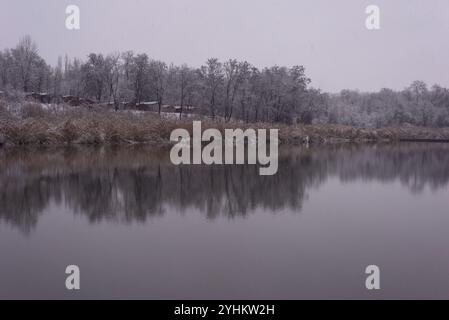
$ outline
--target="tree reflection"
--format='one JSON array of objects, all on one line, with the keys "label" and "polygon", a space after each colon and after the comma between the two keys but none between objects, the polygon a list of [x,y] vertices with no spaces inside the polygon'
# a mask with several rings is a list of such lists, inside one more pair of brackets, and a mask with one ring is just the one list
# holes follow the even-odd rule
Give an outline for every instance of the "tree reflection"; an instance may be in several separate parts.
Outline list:
[{"label": "tree reflection", "polygon": [[446,186],[449,180],[449,145],[400,144],[396,145],[370,145],[324,146],[307,149],[281,149],[278,174],[274,176],[259,176],[258,167],[250,165],[220,166],[174,166],[169,163],[168,150],[156,150],[150,146],[124,147],[37,149],[5,149],[0,151],[0,221],[14,226],[26,233],[31,231],[42,214],[53,204],[63,204],[76,214],[85,216],[93,223],[105,220],[113,220],[125,223],[146,221],[150,217],[163,215],[173,209],[180,211],[192,209],[198,210],[211,220],[221,216],[229,218],[243,217],[262,209],[275,212],[287,207],[299,212],[306,197],[308,189],[319,186],[330,176],[335,176],[347,183],[357,180],[389,182],[399,181],[415,193],[421,192],[426,186],[436,189]]}]

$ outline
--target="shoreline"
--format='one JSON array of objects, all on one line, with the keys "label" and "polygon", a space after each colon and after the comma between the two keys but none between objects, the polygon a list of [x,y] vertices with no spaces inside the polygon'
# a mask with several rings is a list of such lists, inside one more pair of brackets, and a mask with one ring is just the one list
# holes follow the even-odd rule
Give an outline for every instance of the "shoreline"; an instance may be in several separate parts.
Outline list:
[{"label": "shoreline", "polygon": [[157,113],[147,112],[138,115],[128,111],[115,111],[98,108],[89,109],[76,107],[64,107],[60,109],[47,110],[37,105],[31,105],[15,114],[8,111],[0,112],[0,147],[33,145],[42,146],[101,145],[125,145],[142,144],[160,146],[171,146],[170,135],[173,130],[183,128],[192,133],[192,121],[197,120],[202,121],[203,130],[214,128],[223,133],[225,129],[279,129],[279,145],[328,144],[355,143],[375,143],[412,142],[449,143],[449,128],[439,128],[417,127],[410,125],[374,129],[328,124],[303,125],[299,124],[290,125],[279,123],[244,123],[240,121],[214,121],[205,117],[193,117],[181,120],[177,119],[160,117]]}]

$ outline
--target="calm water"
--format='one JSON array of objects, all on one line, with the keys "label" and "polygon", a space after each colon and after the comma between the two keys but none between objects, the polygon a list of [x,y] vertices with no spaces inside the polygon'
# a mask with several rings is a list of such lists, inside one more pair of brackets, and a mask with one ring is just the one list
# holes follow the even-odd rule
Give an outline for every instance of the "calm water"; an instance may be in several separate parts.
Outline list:
[{"label": "calm water", "polygon": [[[156,151],[147,147],[114,147],[105,148],[0,150],[0,298],[108,298],[197,299],[402,298],[449,298],[449,145],[400,144],[282,150],[278,175],[271,177],[260,177],[255,166],[175,167],[168,162],[168,150]],[[70,292],[65,289],[65,267],[72,263],[81,268],[81,292]],[[373,292],[365,290],[365,266],[376,264],[381,268],[381,291]]]}]

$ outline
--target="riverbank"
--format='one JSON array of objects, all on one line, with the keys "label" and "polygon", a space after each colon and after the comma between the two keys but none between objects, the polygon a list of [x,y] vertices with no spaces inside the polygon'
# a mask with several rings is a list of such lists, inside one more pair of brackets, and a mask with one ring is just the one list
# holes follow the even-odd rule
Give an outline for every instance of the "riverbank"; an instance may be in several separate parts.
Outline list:
[{"label": "riverbank", "polygon": [[[27,104],[20,111],[12,112],[4,106],[0,106],[0,146],[29,145],[84,145],[107,144],[170,144],[170,135],[173,130],[179,128],[184,128],[191,131],[193,118],[178,120],[173,117],[165,118],[150,112],[112,111],[101,108],[88,109],[79,107],[50,107],[44,108],[38,104]],[[405,139],[417,140],[421,139],[432,140],[449,140],[449,128],[427,128],[410,126],[394,127],[375,129],[363,129],[338,125],[290,125],[273,123],[253,123],[249,124],[238,122],[227,123],[214,121],[204,118],[199,118],[202,122],[203,129],[216,128],[223,132],[227,128],[279,129],[280,144],[289,145],[296,145],[308,142],[316,144],[355,142],[391,142]]]}]

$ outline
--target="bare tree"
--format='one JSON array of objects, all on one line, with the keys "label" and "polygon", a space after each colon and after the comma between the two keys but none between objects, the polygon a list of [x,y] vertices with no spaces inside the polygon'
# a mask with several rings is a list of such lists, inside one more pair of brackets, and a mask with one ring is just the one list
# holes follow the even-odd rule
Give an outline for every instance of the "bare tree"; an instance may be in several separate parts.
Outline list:
[{"label": "bare tree", "polygon": [[184,107],[192,93],[194,85],[194,72],[185,64],[179,67],[173,65],[169,71],[170,76],[168,77],[172,79],[171,83],[173,87],[174,94],[176,103],[179,103],[180,109],[179,116],[181,120],[183,115]]},{"label": "bare tree", "polygon": [[109,92],[109,102],[113,101],[115,111],[118,111],[119,104],[118,97],[118,92],[120,80],[121,73],[120,54],[116,53],[117,54],[112,54],[107,56],[105,64],[106,66],[105,71],[107,87]]},{"label": "bare tree", "polygon": [[158,112],[160,116],[162,107],[165,95],[165,91],[168,83],[167,66],[164,62],[158,61],[153,60],[150,64],[151,81],[153,90],[155,94],[158,105]]},{"label": "bare tree", "polygon": [[216,58],[212,58],[207,61],[206,65],[201,67],[199,71],[201,78],[203,81],[207,94],[209,98],[209,108],[212,119],[215,119],[216,115],[217,97],[218,96],[220,87],[222,86],[224,77],[222,64]]},{"label": "bare tree", "polygon": [[[224,65],[226,89],[225,92],[225,108],[224,113],[225,121],[230,121],[234,111],[234,107],[236,98],[239,93],[245,95],[246,95],[246,91],[239,92],[249,77],[250,66],[248,62],[239,62],[234,59],[232,59],[227,62]],[[245,98],[239,100],[242,108],[245,108]]]},{"label": "bare tree", "polygon": [[147,88],[149,81],[148,77],[149,65],[149,57],[145,54],[140,54],[133,58],[130,74],[130,79],[133,85],[135,96],[134,101],[136,104],[140,104]]},{"label": "bare tree", "polygon": [[18,70],[21,81],[25,92],[28,92],[30,88],[32,77],[33,68],[35,67],[36,61],[38,56],[38,52],[36,44],[32,40],[28,35],[22,38],[16,48],[12,50],[12,54],[14,58],[16,66]]}]

